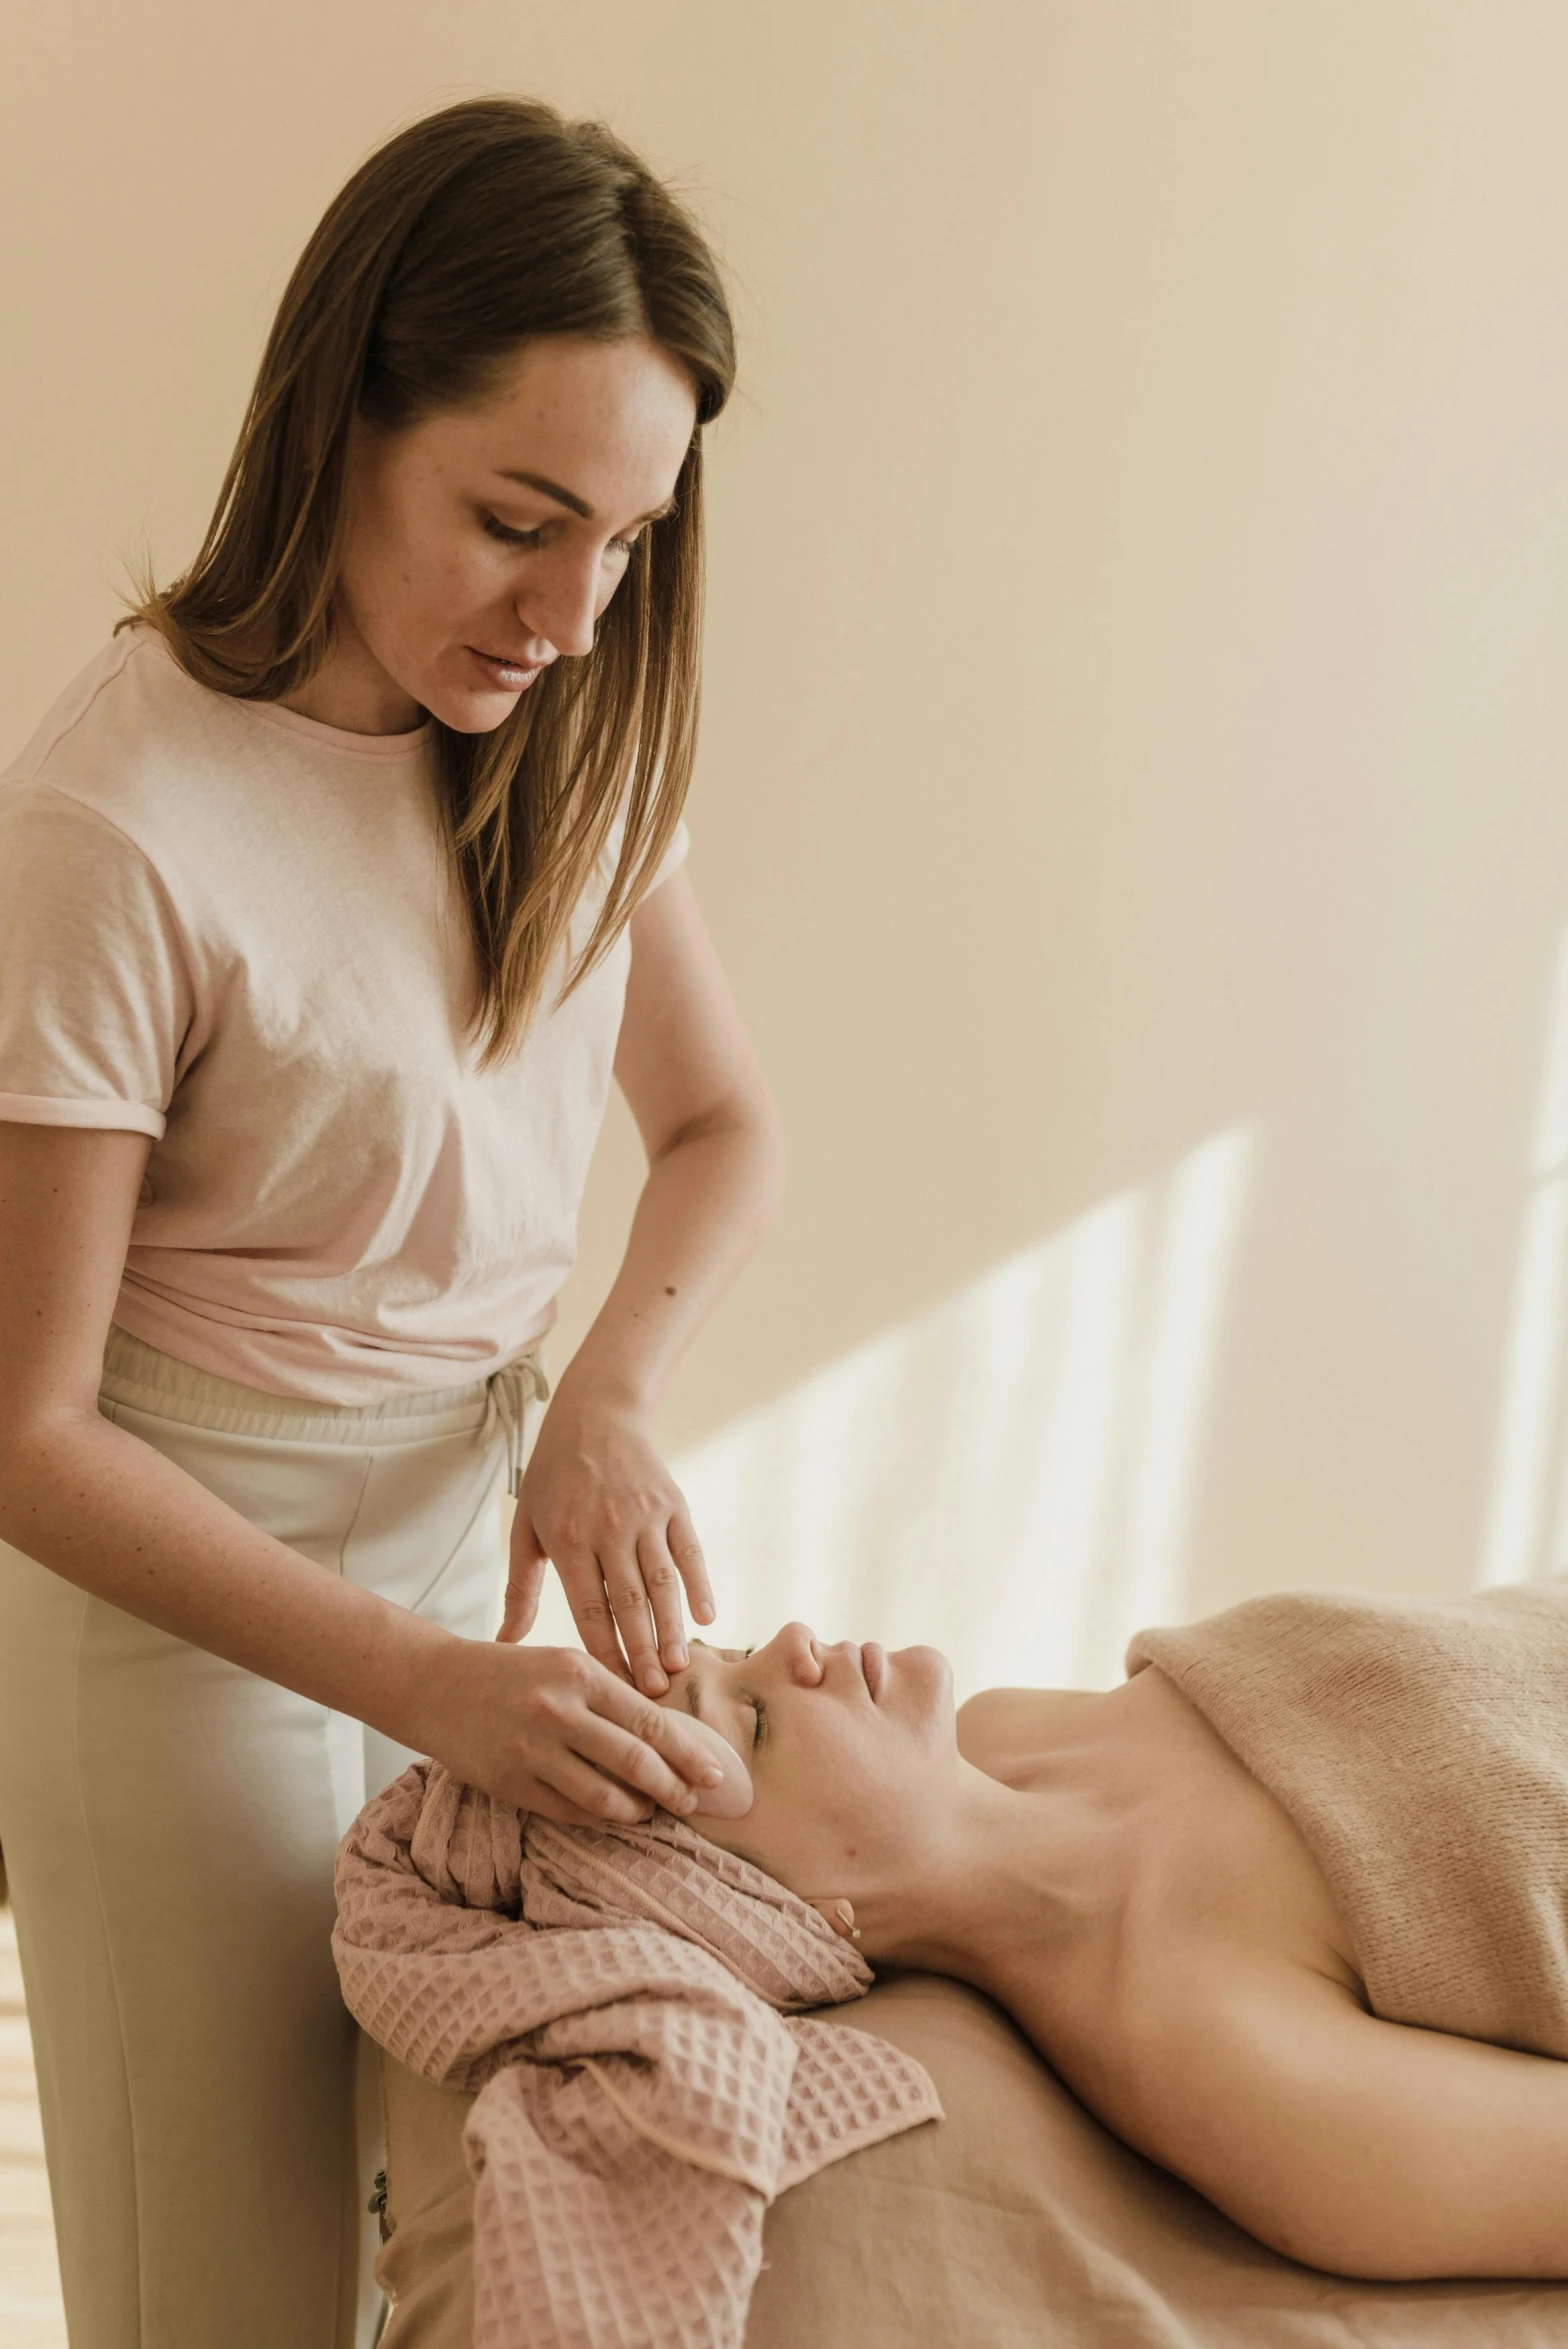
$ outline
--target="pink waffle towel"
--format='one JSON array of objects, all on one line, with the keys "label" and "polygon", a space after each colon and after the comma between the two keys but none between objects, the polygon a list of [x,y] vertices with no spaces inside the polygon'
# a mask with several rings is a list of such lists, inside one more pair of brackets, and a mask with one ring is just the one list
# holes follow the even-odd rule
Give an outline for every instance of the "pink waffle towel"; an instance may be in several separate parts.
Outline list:
[{"label": "pink waffle towel", "polygon": [[475,2189],[475,2349],[739,2349],[761,2254],[763,2214],[773,2197],[836,2159],[942,2113],[932,2081],[920,2065],[869,2033],[786,2014],[862,1996],[872,1971],[804,1900],[662,1811],[646,1827],[567,1828],[508,1807],[420,1761],[365,1807],[339,1848],[334,1951],[347,2005],[368,2033],[399,2060],[438,2085],[478,2093],[463,2138]]}]

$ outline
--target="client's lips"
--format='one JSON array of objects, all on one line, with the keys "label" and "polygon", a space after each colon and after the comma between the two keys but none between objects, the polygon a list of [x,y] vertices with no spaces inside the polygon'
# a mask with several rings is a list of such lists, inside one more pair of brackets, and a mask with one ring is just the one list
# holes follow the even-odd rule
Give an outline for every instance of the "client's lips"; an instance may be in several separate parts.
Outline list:
[{"label": "client's lips", "polygon": [[886,1651],[876,1642],[862,1643],[860,1653],[861,1669],[873,1702],[877,1701],[885,1675],[887,1663]]}]

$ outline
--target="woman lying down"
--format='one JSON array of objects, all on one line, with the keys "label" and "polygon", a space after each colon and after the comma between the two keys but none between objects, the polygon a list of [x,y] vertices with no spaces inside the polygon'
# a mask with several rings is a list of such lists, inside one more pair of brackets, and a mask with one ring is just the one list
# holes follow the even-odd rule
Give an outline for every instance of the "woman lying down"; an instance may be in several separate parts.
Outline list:
[{"label": "woman lying down", "polygon": [[[857,1995],[881,1965],[948,1973],[992,1995],[1100,2120],[1281,2254],[1363,2278],[1568,2277],[1568,1580],[1432,1603],[1296,1594],[1254,1600],[1190,1628],[1140,1633],[1123,1684],[1105,1693],[992,1689],[953,1712],[947,1663],[934,1649],[825,1644],[796,1623],[750,1654],[697,1646],[665,1699],[708,1724],[746,1767],[752,1796],[743,1816],[587,1830],[522,1819],[421,1763],[366,1809],[342,1851],[337,1954],[349,2003],[370,2032],[429,2077],[490,2090],[474,2108],[465,2145],[477,2181],[478,2341],[540,2311],[558,2223],[573,2240],[671,2202],[666,2164],[722,2200],[697,2231],[737,2241],[735,2219],[826,2160],[940,2111],[918,2064],[864,2035],[782,2020],[791,2010]],[[743,2310],[755,2259],[746,2249],[713,2287]],[[483,2116],[504,2087],[514,2100],[503,2160]],[[766,2032],[796,2036],[769,2076]],[[518,2225],[539,2238],[515,2258]]]}]

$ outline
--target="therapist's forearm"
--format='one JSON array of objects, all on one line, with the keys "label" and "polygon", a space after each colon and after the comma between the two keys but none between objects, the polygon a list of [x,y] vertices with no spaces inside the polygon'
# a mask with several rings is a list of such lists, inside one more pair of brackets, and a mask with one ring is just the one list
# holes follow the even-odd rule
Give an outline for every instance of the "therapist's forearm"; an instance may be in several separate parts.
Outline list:
[{"label": "therapist's forearm", "polygon": [[57,1409],[5,1430],[0,1447],[0,1537],[81,1589],[158,1628],[411,1744],[422,1685],[452,1636],[382,1597],[322,1568],[249,1522],[157,1450],[94,1411]]},{"label": "therapist's forearm", "polygon": [[784,1151],[779,1127],[770,1107],[689,1129],[651,1161],[616,1282],[559,1384],[614,1394],[641,1410],[654,1406],[681,1356],[774,1220],[783,1191]]}]

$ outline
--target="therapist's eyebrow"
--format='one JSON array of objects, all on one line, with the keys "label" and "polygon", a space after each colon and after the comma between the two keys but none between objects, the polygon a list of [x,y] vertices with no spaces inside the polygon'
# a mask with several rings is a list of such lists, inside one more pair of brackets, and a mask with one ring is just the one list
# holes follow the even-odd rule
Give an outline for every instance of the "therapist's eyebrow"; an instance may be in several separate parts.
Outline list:
[{"label": "therapist's eyebrow", "polygon": [[[544,477],[527,471],[498,468],[501,477],[529,486],[562,504],[586,520],[596,520],[594,509],[585,499]],[[673,497],[662,506],[636,518],[640,522],[662,519],[675,510],[675,501]]]}]

